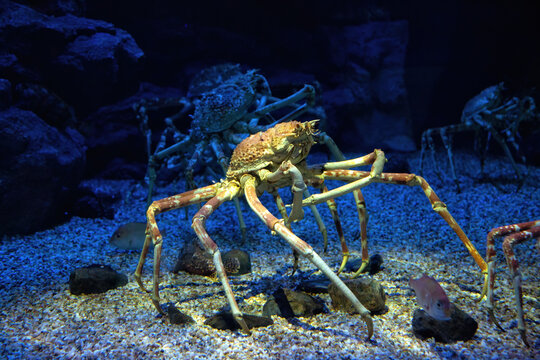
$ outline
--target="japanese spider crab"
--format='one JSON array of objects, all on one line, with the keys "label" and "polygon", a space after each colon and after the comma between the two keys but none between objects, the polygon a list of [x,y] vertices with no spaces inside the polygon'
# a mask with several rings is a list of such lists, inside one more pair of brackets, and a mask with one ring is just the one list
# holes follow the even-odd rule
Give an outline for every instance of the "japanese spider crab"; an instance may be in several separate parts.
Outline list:
[{"label": "japanese spider crab", "polygon": [[[277,234],[289,243],[293,248],[310,261],[336,285],[346,295],[367,325],[368,339],[373,335],[373,325],[370,313],[343,282],[310,246],[290,230],[290,224],[303,218],[303,207],[325,202],[329,205],[334,198],[352,192],[359,194],[361,188],[373,182],[402,185],[420,186],[436,212],[446,221],[465,245],[486,276],[487,266],[470,241],[427,182],[422,177],[405,173],[382,173],[386,159],[382,150],[377,149],[367,155],[353,159],[312,166],[307,165],[306,158],[315,140],[317,120],[305,122],[292,121],[278,124],[268,130],[252,135],[240,143],[234,150],[225,179],[217,183],[152,202],[147,211],[146,238],[134,276],[141,289],[148,292],[144,286],[141,277],[144,264],[151,241],[154,245],[152,301],[157,310],[162,313],[159,295],[159,284],[160,262],[163,239],[156,222],[156,215],[192,204],[206,202],[193,217],[192,227],[207,252],[212,255],[218,277],[221,282],[233,316],[246,334],[250,331],[240,311],[225,272],[219,249],[205,229],[205,222],[222,203],[244,195],[250,207],[272,233]],[[284,207],[278,201],[278,207],[285,215],[283,219],[276,218],[259,200],[259,196],[265,191],[276,194],[278,188],[290,186],[293,194],[291,212],[287,215]],[[323,192],[302,198],[307,185],[322,186],[327,179],[340,180],[349,183],[331,190],[323,188]],[[362,237],[362,256],[364,263],[368,262],[367,239]],[[361,203],[356,202],[361,221],[365,224],[366,218]],[[371,165],[370,171],[346,170],[350,168]]]},{"label": "japanese spider crab", "polygon": [[[530,346],[527,340],[523,309],[521,281],[521,274],[519,270],[519,263],[514,255],[513,246],[531,239],[537,239],[536,247],[540,253],[540,220],[509,225],[494,228],[487,234],[487,244],[486,261],[488,265],[488,280],[489,288],[487,291],[487,304],[490,319],[502,330],[495,317],[493,311],[494,307],[493,294],[494,285],[495,255],[496,255],[494,243],[496,238],[504,236],[503,245],[503,249],[508,267],[509,267],[510,278],[514,289],[514,297],[518,320],[518,329],[522,339],[526,346]],[[482,297],[486,295],[484,290]]]},{"label": "japanese spider crab", "polygon": [[[202,70],[191,82],[187,98],[157,99],[145,100],[135,105],[134,109],[141,124],[141,128],[146,137],[148,160],[147,172],[148,184],[147,206],[150,205],[159,167],[165,162],[170,169],[183,169],[189,188],[194,189],[193,174],[196,164],[204,164],[206,169],[211,170],[211,164],[217,162],[225,175],[227,169],[228,159],[234,147],[250,134],[265,130],[277,123],[287,121],[309,111],[319,112],[315,107],[316,97],[315,88],[311,85],[305,85],[298,91],[283,99],[273,97],[267,80],[254,69],[243,73],[238,64],[221,64]],[[166,126],[154,150],[152,150],[152,135],[148,110],[181,106],[180,111],[164,120]],[[330,136],[320,132],[318,141],[326,144],[336,159],[344,158]],[[191,125],[187,134],[181,133],[175,122],[184,118],[193,111]],[[246,228],[242,216],[238,200],[234,200],[243,238],[245,239]],[[271,114],[288,107],[293,109],[276,120]],[[260,119],[270,119],[272,123],[267,125],[259,124]]]},{"label": "japanese spider crab", "polygon": [[[537,119],[535,103],[533,97],[527,96],[522,98],[514,97],[507,99],[503,98],[504,84],[501,82],[484,90],[467,102],[463,110],[460,123],[437,128],[426,129],[422,134],[420,168],[423,173],[423,163],[426,147],[430,149],[432,161],[437,176],[441,178],[435,157],[433,134],[438,133],[446,150],[453,179],[459,193],[460,189],[454,166],[452,148],[454,134],[466,131],[475,131],[475,147],[479,148],[481,167],[482,172],[489,141],[491,137],[499,144],[508,158],[516,174],[517,179],[521,181],[522,177],[508,144],[514,148],[515,152],[519,154],[519,146],[517,140],[519,136],[518,129],[522,122]],[[521,161],[525,164],[525,157],[521,155]]]}]

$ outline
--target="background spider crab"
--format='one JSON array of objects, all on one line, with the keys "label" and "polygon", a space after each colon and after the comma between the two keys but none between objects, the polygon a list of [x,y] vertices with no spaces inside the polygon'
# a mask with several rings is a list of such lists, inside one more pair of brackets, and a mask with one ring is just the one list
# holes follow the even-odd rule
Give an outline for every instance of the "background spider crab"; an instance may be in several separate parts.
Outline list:
[{"label": "background spider crab", "polygon": [[482,172],[489,141],[492,137],[499,144],[508,158],[519,181],[522,177],[508,144],[512,147],[517,155],[521,157],[521,161],[525,164],[525,156],[520,154],[518,141],[520,136],[518,131],[521,124],[527,121],[538,121],[540,118],[536,112],[536,106],[533,98],[525,95],[523,98],[513,97],[509,99],[503,97],[504,84],[502,82],[485,89],[466,103],[463,110],[460,123],[437,128],[426,129],[422,134],[420,168],[423,173],[423,161],[427,147],[429,148],[433,166],[438,177],[442,178],[435,157],[435,150],[432,134],[439,134],[446,150],[453,179],[459,192],[460,189],[455,170],[452,149],[454,134],[469,131],[475,131],[475,147],[479,149]]},{"label": "background spider crab", "polygon": [[[367,325],[369,339],[373,334],[373,325],[369,311],[363,306],[351,291],[311,247],[290,230],[290,223],[304,218],[303,206],[314,205],[321,203],[350,192],[359,192],[361,188],[373,182],[414,186],[420,186],[436,212],[445,220],[463,242],[486,276],[487,266],[470,241],[432,189],[424,179],[413,174],[401,173],[382,173],[383,167],[386,160],[383,152],[378,149],[367,155],[354,159],[311,166],[306,165],[306,158],[313,144],[316,131],[316,120],[302,123],[295,121],[280,123],[264,132],[252,135],[240,143],[234,151],[225,179],[217,183],[152,202],[147,211],[146,238],[134,276],[141,289],[146,290],[141,280],[142,271],[151,241],[154,245],[152,301],[157,310],[162,312],[159,295],[159,283],[161,252],[163,239],[156,222],[156,215],[192,204],[206,202],[193,217],[192,227],[206,250],[212,256],[218,276],[224,289],[232,314],[245,333],[251,333],[237,304],[225,272],[219,249],[205,229],[205,222],[216,209],[223,203],[244,194],[250,207],[272,232],[277,234],[289,243],[293,248],[310,261],[336,285],[352,303]],[[259,197],[265,191],[275,193],[276,189],[291,186],[293,196],[291,212],[287,215],[283,206],[277,205],[285,215],[283,219],[278,219],[260,202]],[[349,183],[337,188],[303,198],[306,186],[316,184],[320,186],[326,179],[339,180]],[[365,165],[372,166],[370,171],[346,170],[350,168]],[[363,260],[367,261],[367,242],[362,240],[362,252]]]}]

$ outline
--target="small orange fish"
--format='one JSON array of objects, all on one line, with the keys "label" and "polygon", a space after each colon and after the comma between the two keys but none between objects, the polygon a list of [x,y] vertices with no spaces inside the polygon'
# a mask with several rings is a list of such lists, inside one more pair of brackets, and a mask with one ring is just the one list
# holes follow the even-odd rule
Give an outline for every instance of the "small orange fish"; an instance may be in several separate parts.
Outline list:
[{"label": "small orange fish", "polygon": [[145,240],[145,235],[146,223],[136,222],[130,222],[118,227],[109,240],[110,244],[121,249],[128,250],[134,250],[141,251]]},{"label": "small orange fish", "polygon": [[444,290],[437,281],[433,278],[424,274],[423,276],[418,279],[411,278],[409,281],[409,286],[416,292],[418,305],[424,309],[432,318],[439,320],[450,320],[450,302]]}]

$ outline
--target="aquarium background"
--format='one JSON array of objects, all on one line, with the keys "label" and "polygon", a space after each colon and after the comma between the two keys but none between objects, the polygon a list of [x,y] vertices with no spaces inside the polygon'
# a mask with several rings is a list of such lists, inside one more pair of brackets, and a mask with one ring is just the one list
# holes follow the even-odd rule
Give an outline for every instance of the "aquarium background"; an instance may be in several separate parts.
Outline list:
[{"label": "aquarium background", "polygon": [[[77,211],[70,207],[80,196],[76,190],[82,180],[92,178],[143,178],[147,160],[145,140],[131,106],[142,99],[186,96],[191,80],[201,69],[224,63],[240,64],[244,69],[257,69],[267,79],[274,96],[285,97],[308,83],[317,87],[317,105],[322,106],[325,115],[320,125],[345,152],[368,152],[377,146],[389,151],[412,152],[419,148],[421,133],[426,129],[459,122],[465,103],[485,88],[503,82],[511,95],[535,94],[540,75],[534,5],[529,2],[498,4],[461,1],[442,4],[426,1],[402,1],[314,2],[309,4],[299,1],[268,3],[251,2],[202,4],[168,1],[155,5],[134,1],[66,1],[20,2],[5,1],[2,5],[1,35],[2,119],[14,128],[2,132],[3,168],[13,168],[2,173],[2,224],[8,233],[28,233],[48,226]],[[538,129],[529,126],[522,133],[521,150],[533,164],[538,162],[538,147],[533,145]],[[44,210],[30,218],[25,206],[30,201]],[[169,114],[157,114],[150,125],[156,127],[154,137],[159,136],[160,119]],[[471,148],[472,137],[460,136],[456,145]],[[186,120],[177,126],[185,132],[191,126]],[[492,145],[494,153],[501,152],[497,145]]]},{"label": "aquarium background", "polygon": [[[119,253],[107,241],[117,227],[131,221],[145,222],[148,160],[146,138],[133,106],[154,99],[180,99],[189,95],[190,85],[200,71],[219,64],[238,64],[243,71],[255,69],[266,79],[274,97],[284,98],[310,83],[316,89],[315,111],[304,114],[298,120],[321,118],[319,127],[333,139],[347,158],[363,155],[381,147],[388,157],[386,172],[420,173],[421,136],[424,130],[459,123],[466,103],[486,88],[504,82],[504,97],[530,97],[539,104],[540,61],[538,5],[531,1],[496,3],[488,1],[272,1],[227,2],[59,0],[35,1],[0,1],[0,226],[3,304],[7,315],[0,340],[12,357],[39,357],[39,353],[68,358],[103,356],[103,344],[84,347],[75,329],[90,318],[94,310],[67,290],[67,280],[73,268],[99,262],[109,264],[129,275],[130,301],[135,301],[136,319],[108,312],[109,317],[129,325],[117,325],[115,356],[152,357],[157,344],[138,334],[134,337],[149,344],[135,348],[122,342],[130,323],[140,321],[172,340],[175,328],[155,329],[166,324],[157,318],[149,298],[135,287],[132,275],[139,255]],[[540,218],[539,163],[540,120],[521,125],[518,152],[512,150],[524,179],[519,180],[499,144],[491,141],[485,171],[482,175],[473,131],[454,137],[454,157],[460,190],[453,179],[446,152],[438,136],[434,136],[437,151],[435,160],[425,158],[423,174],[484,256],[486,234],[493,227]],[[405,251],[424,271],[432,269],[449,283],[457,283],[463,268],[474,282],[482,277],[457,238],[448,243],[436,237],[454,236],[439,218],[432,228],[430,207],[421,190],[375,184],[373,194],[367,189],[370,237],[380,240],[379,251],[398,267]],[[535,358],[539,350],[538,287],[538,254],[531,240],[517,256],[524,262],[526,305],[532,348],[525,351],[515,327],[515,314],[505,261],[498,243],[501,288],[508,333],[496,332],[479,310],[475,317],[483,324],[474,342],[453,347],[421,344],[419,350],[408,352],[417,340],[395,345],[387,338],[394,330],[380,326],[377,352],[363,344],[361,350],[311,352],[315,358],[401,357],[449,357],[485,356],[489,348],[508,340],[509,357]],[[284,274],[291,262],[289,247],[267,234],[254,233],[250,245],[251,256],[262,271],[255,276],[287,283]],[[22,298],[31,299],[43,295],[44,303],[32,308],[32,316],[43,319],[43,307],[56,307],[55,299],[66,303],[67,333],[46,337],[23,323],[24,307],[10,308]],[[183,210],[162,217],[169,234],[174,240],[165,264],[174,262],[177,250],[193,236],[190,226],[194,208],[186,218]],[[225,213],[207,221],[221,247],[234,248],[240,237],[232,205],[227,204]],[[187,190],[183,172],[160,169],[154,200]],[[164,119],[178,112],[180,107],[169,106],[149,113],[153,145],[164,131]],[[364,325],[353,317],[346,327],[359,326],[357,330],[320,333],[351,346],[363,339]],[[346,227],[355,255],[360,249],[356,211],[351,203],[343,206],[339,214],[353,222]],[[396,299],[413,296],[403,290],[410,274],[394,269],[385,284]],[[257,345],[228,333],[219,340],[230,345],[230,357],[245,356],[238,348],[252,349],[250,355],[258,358]],[[322,253],[322,243],[312,218],[298,224],[297,233]],[[195,167],[195,183],[202,187],[224,176],[204,170],[219,166],[201,163]],[[306,347],[310,337],[331,321],[344,324],[345,314],[303,328],[299,343]],[[206,316],[226,304],[218,285],[212,287],[213,294],[203,310]],[[244,201],[240,204],[248,225],[266,232]],[[334,160],[323,146],[315,146],[311,162]],[[106,301],[125,301],[114,291],[111,299],[89,298],[93,306],[107,306]],[[292,347],[287,346],[265,353],[271,358],[290,355]],[[207,346],[199,344],[190,356],[211,356]],[[192,119],[187,115],[176,126],[188,134]],[[329,263],[339,263],[338,245],[335,241]],[[190,309],[205,300],[189,292]],[[462,252],[456,265],[445,256],[454,251]],[[168,275],[167,281],[190,282],[190,277],[175,278]],[[280,246],[270,250],[264,245],[273,238]],[[216,339],[214,331],[203,327],[204,336]],[[322,210],[328,227],[333,226],[330,214]],[[395,248],[411,239],[416,247]],[[259,334],[271,344],[277,335]],[[423,224],[420,231],[411,234],[415,222]],[[62,345],[56,354],[54,342],[62,337]],[[469,309],[475,306],[472,301],[459,304]],[[325,347],[319,337],[312,347]],[[426,210],[413,216],[411,207]],[[162,350],[161,356],[182,357]],[[22,340],[33,333],[30,346]],[[111,329],[102,327],[96,332],[102,335]],[[36,264],[37,268],[26,269],[25,264]],[[41,281],[34,273],[44,271]],[[410,316],[400,326],[410,325]],[[202,329],[194,328],[188,337]]]}]

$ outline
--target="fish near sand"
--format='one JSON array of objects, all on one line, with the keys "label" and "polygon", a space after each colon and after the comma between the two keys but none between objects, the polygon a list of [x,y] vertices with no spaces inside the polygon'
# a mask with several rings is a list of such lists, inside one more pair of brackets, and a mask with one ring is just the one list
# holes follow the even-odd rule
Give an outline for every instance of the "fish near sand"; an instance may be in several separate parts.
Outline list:
[{"label": "fish near sand", "polygon": [[450,320],[450,302],[444,290],[437,281],[433,278],[424,274],[423,276],[418,279],[411,278],[409,281],[409,286],[416,292],[418,305],[422,307],[430,316],[437,320]]},{"label": "fish near sand", "polygon": [[141,251],[145,240],[145,235],[146,223],[136,222],[130,222],[118,227],[109,240],[110,244],[118,248],[126,250],[134,250]]}]

